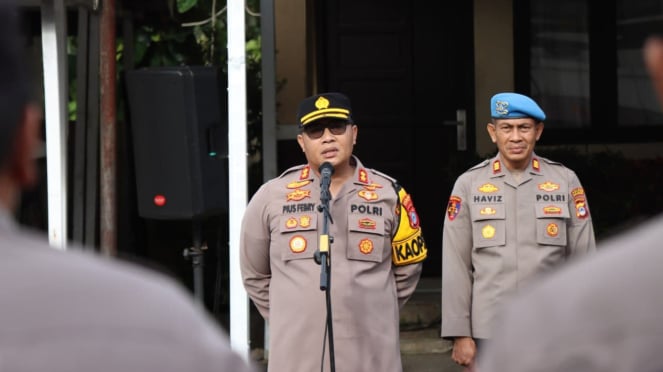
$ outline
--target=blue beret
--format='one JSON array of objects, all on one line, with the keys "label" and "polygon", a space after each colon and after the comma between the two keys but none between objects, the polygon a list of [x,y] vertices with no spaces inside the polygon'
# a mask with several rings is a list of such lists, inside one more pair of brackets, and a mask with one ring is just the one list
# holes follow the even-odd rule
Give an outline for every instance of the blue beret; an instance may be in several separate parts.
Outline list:
[{"label": "blue beret", "polygon": [[300,129],[308,124],[322,118],[330,118],[346,120],[352,124],[351,111],[351,107],[349,98],[343,94],[334,92],[323,93],[312,96],[305,99],[300,103],[297,116]]},{"label": "blue beret", "polygon": [[546,115],[536,102],[527,96],[515,93],[498,93],[491,98],[491,117],[498,119],[506,119],[530,117],[538,121],[543,121],[546,119]]}]

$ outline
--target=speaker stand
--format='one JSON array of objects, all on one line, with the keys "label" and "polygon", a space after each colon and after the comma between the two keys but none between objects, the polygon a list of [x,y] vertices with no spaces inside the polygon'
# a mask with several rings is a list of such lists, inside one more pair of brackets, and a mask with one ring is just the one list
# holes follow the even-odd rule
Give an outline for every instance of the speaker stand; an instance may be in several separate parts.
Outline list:
[{"label": "speaker stand", "polygon": [[204,306],[204,285],[203,272],[204,252],[208,247],[202,243],[202,225],[200,219],[194,218],[192,222],[193,247],[184,248],[183,254],[184,258],[191,261],[193,272],[194,296],[199,305]]}]

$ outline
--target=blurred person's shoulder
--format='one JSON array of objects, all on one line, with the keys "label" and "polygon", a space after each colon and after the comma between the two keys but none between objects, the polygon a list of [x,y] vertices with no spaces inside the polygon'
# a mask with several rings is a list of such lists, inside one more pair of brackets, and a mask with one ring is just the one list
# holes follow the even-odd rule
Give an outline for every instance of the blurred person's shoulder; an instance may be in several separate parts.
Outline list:
[{"label": "blurred person's shoulder", "polygon": [[[551,371],[560,366],[572,366],[568,370],[599,371],[630,370],[663,370],[663,359],[660,355],[660,346],[663,342],[663,297],[659,296],[663,273],[660,267],[663,257],[660,243],[663,239],[663,214],[598,244],[596,255],[587,256],[569,264],[522,291],[501,313],[493,341],[486,349],[480,364],[487,371]],[[510,346],[524,338],[530,339],[517,351]],[[582,367],[573,364],[582,361]],[[567,346],[559,350],[560,344]],[[514,357],[516,353],[525,357]]]},{"label": "blurred person's shoulder", "polygon": [[218,370],[219,365],[235,366],[237,371],[245,371],[244,361],[232,351],[226,333],[207,311],[197,304],[184,286],[164,274],[137,264],[103,256],[75,245],[68,246],[66,251],[50,247],[43,233],[16,228],[0,230],[0,253],[3,258],[0,262],[0,322],[3,326],[3,332],[0,336],[0,350],[7,351],[9,356],[3,359],[3,364],[21,363],[35,370],[47,368],[52,371],[79,370],[82,365],[98,371],[125,370],[172,371],[189,369],[199,371]]}]

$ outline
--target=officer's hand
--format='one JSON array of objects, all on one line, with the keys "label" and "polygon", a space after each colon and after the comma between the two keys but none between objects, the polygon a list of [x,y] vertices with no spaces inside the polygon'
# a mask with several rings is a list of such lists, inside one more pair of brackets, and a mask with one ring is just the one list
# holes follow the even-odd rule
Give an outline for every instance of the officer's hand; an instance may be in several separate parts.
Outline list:
[{"label": "officer's hand", "polygon": [[474,341],[471,337],[458,337],[454,339],[452,354],[452,360],[458,364],[464,366],[470,367],[470,370],[473,369],[474,361],[476,353],[476,345]]}]

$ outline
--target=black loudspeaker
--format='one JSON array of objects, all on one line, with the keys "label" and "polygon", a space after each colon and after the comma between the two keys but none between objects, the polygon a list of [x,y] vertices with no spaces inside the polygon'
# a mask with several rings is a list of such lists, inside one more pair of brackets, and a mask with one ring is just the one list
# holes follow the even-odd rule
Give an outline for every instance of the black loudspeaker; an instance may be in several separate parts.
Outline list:
[{"label": "black loudspeaker", "polygon": [[163,219],[189,219],[223,213],[228,209],[227,116],[227,95],[221,94],[219,72],[215,67],[191,66],[136,69],[126,73],[127,90],[129,101],[130,123],[132,130],[139,215],[146,218]]}]

